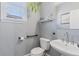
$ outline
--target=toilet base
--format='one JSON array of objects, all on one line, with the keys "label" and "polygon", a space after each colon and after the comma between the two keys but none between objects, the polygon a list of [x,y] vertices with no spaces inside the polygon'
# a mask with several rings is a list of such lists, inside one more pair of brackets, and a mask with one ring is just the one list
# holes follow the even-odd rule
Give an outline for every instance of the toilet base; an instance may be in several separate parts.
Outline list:
[{"label": "toilet base", "polygon": [[[23,55],[26,56],[31,56],[31,53],[27,53],[29,54]],[[46,53],[45,57],[46,56],[50,56],[50,55]]]}]

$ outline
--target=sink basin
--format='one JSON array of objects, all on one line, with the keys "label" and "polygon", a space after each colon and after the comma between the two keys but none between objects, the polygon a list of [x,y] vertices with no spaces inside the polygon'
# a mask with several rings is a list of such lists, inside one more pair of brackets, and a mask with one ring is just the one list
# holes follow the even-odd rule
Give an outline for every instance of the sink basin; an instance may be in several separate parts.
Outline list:
[{"label": "sink basin", "polygon": [[53,48],[64,56],[79,56],[79,48],[74,46],[75,45],[69,44],[67,44],[60,39],[56,39],[58,40],[52,40],[50,43],[52,48]]}]

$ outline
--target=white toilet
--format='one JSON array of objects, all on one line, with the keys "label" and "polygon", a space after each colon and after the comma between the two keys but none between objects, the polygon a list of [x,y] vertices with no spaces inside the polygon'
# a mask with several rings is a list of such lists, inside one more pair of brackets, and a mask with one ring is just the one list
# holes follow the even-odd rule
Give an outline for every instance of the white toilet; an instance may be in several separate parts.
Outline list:
[{"label": "white toilet", "polygon": [[33,48],[30,53],[31,53],[31,56],[43,56],[45,53],[45,51],[49,50],[50,44],[50,40],[45,38],[40,38],[40,47]]}]

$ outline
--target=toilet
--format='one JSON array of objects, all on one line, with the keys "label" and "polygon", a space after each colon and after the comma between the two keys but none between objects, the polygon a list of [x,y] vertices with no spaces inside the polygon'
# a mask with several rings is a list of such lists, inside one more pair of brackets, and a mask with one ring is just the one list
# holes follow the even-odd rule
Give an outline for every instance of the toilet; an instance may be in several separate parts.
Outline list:
[{"label": "toilet", "polygon": [[44,55],[46,52],[45,51],[49,50],[50,46],[50,40],[45,38],[40,38],[40,47],[33,48],[30,53],[32,57],[33,56],[44,56]]}]

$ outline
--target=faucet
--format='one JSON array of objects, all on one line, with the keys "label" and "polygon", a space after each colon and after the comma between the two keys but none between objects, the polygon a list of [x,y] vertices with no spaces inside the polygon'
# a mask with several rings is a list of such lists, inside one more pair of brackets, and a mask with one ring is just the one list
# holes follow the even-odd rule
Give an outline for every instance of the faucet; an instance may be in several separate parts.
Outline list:
[{"label": "faucet", "polygon": [[74,37],[72,35],[72,40],[71,42],[74,46]]},{"label": "faucet", "polygon": [[69,43],[69,36],[67,31],[66,33],[67,37],[67,41],[65,42]]}]

